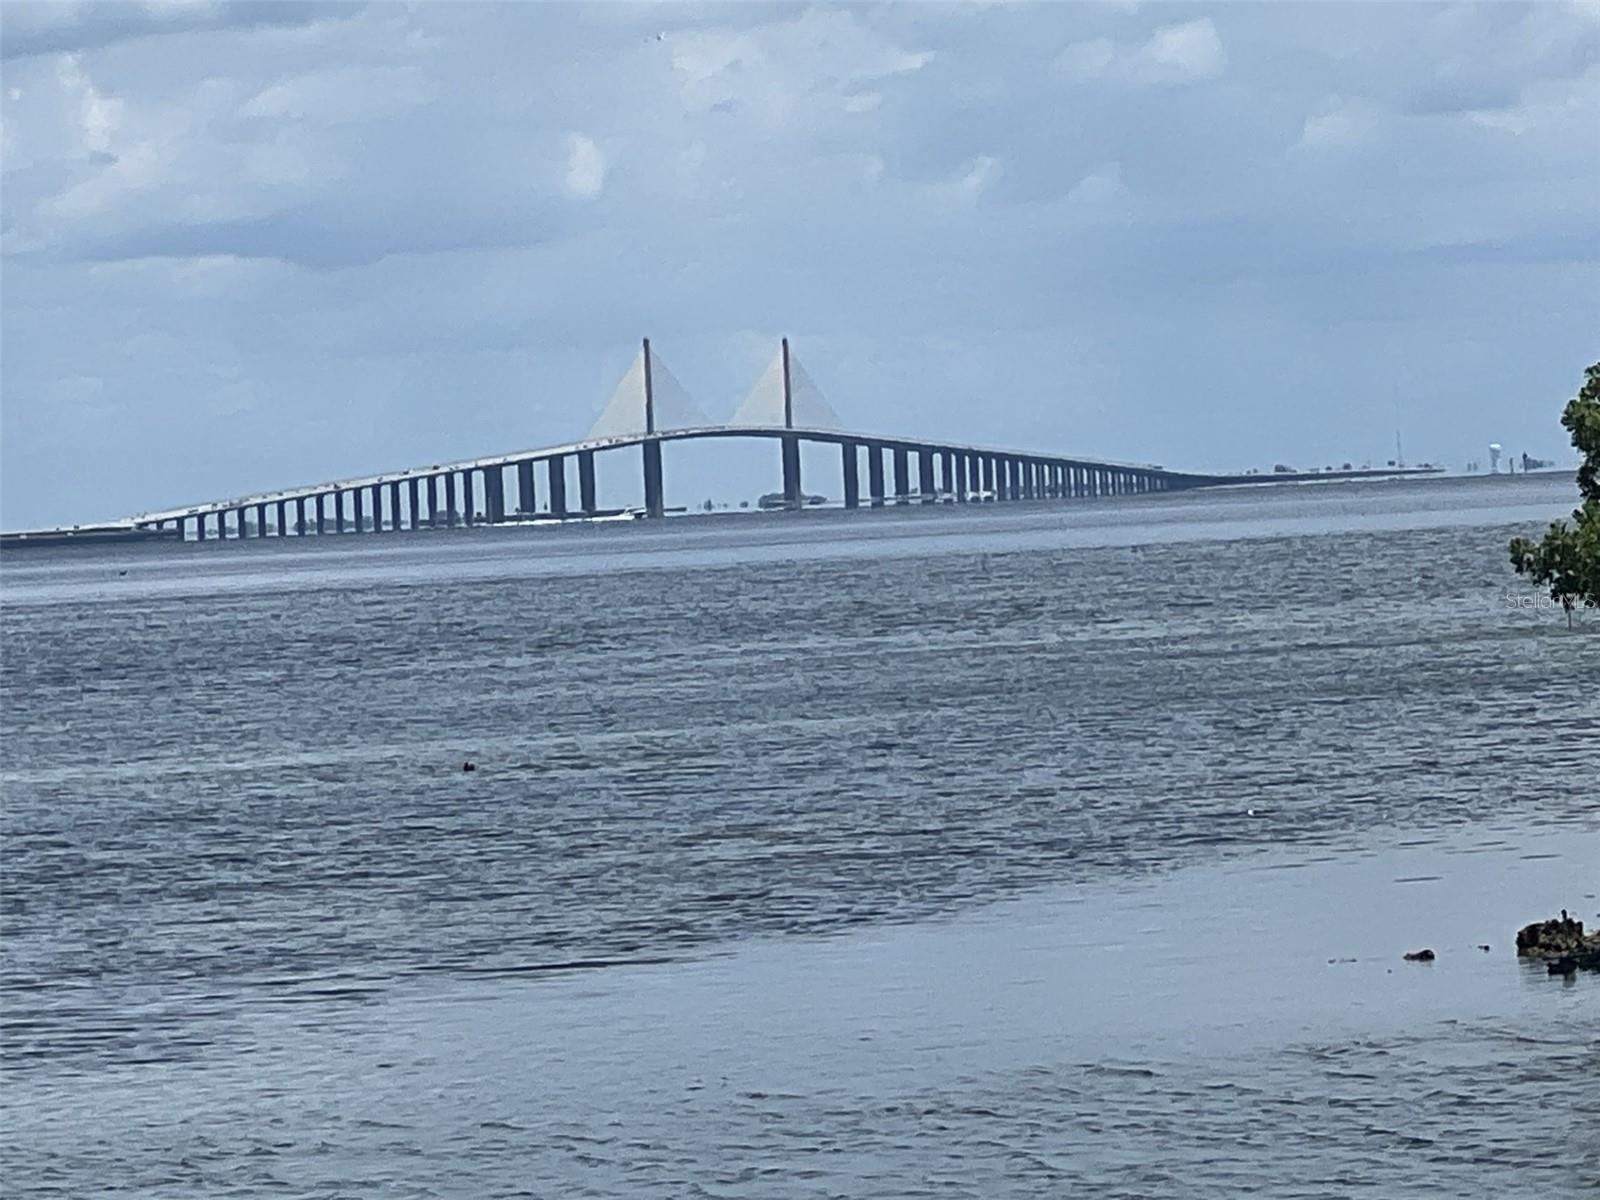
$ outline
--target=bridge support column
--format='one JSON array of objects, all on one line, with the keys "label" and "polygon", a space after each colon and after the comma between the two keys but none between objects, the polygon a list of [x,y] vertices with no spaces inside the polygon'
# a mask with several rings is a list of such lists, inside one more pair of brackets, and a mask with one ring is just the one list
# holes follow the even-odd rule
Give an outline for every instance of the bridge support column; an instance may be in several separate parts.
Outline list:
[{"label": "bridge support column", "polygon": [[439,476],[428,476],[426,482],[427,504],[428,515],[427,520],[427,525],[429,529],[437,528],[440,511],[439,494]]},{"label": "bridge support column", "polygon": [[791,435],[786,435],[781,438],[782,486],[785,504],[789,509],[798,509],[804,506],[804,497],[802,488],[799,439]]},{"label": "bridge support column", "polygon": [[928,504],[934,503],[936,499],[935,460],[936,451],[924,447],[918,454],[919,462],[918,497],[921,503]]},{"label": "bridge support column", "polygon": [[892,451],[894,476],[895,504],[902,505],[909,503],[909,474],[908,449],[904,446],[895,446]]},{"label": "bridge support column", "polygon": [[841,445],[842,486],[844,507],[849,511],[859,508],[859,467],[857,442],[846,440]]},{"label": "bridge support column", "polygon": [[[306,501],[304,497],[297,497],[295,503],[296,509],[295,532],[297,537],[305,537],[306,520],[305,507]],[[278,521],[279,537],[288,536],[288,530],[285,510],[287,502],[278,502]]]},{"label": "bridge support column", "polygon": [[400,483],[397,479],[389,484],[389,514],[391,530],[397,532],[403,529],[401,510],[401,500]]},{"label": "bridge support column", "polygon": [[381,484],[374,484],[370,487],[372,508],[372,531],[377,534],[383,531],[384,523],[383,488]]},{"label": "bridge support column", "polygon": [[978,455],[977,461],[979,468],[980,486],[977,490],[988,493],[986,499],[991,500],[995,499],[995,481],[994,460],[992,456],[986,455]]},{"label": "bridge support column", "polygon": [[868,449],[869,496],[871,508],[880,508],[884,506],[885,500],[883,448],[882,444],[869,444]]},{"label": "bridge support column", "polygon": [[279,501],[276,505],[276,510],[275,514],[277,535],[280,537],[286,536],[287,532],[286,511],[287,501]]},{"label": "bridge support column", "polygon": [[267,536],[267,506],[264,502],[256,505],[256,538],[263,538]]},{"label": "bridge support column", "polygon": [[470,526],[477,524],[474,471],[464,469],[461,473],[462,495],[462,519],[465,525]]},{"label": "bridge support column", "polygon": [[969,461],[969,456],[961,451],[954,454],[954,493],[957,503],[966,503],[968,499]]},{"label": "bridge support column", "polygon": [[[199,516],[194,519],[196,541],[202,541],[205,539],[204,516]],[[180,531],[182,527],[182,521],[180,518]]]},{"label": "bridge support column", "polygon": [[350,492],[353,508],[353,525],[355,533],[360,534],[365,532],[366,521],[364,489],[356,488]]},{"label": "bridge support column", "polygon": [[578,455],[578,466],[580,501],[580,507],[585,516],[593,516],[598,512],[595,467],[595,455],[593,451],[580,451]]},{"label": "bridge support column", "polygon": [[[318,494],[314,498],[315,525],[317,534],[321,535],[326,533],[325,494]],[[303,528],[297,531],[300,536],[304,536]],[[301,514],[303,520],[303,501],[302,503]]]},{"label": "bridge support column", "polygon": [[504,467],[492,467],[485,470],[485,509],[488,523],[496,524],[504,521],[505,515],[504,486]]},{"label": "bridge support column", "polygon": [[531,515],[537,512],[537,500],[533,460],[527,460],[517,464],[517,481],[518,511],[519,515]]},{"label": "bridge support column", "polygon": [[416,477],[412,477],[407,480],[407,486],[409,513],[409,527],[413,532],[421,527],[420,507],[420,482]]},{"label": "bridge support column", "polygon": [[[663,473],[660,441],[652,440],[643,443],[643,474],[646,515],[652,518],[664,517]],[[798,462],[795,470],[798,477]]]},{"label": "bridge support column", "polygon": [[566,497],[566,469],[564,456],[556,456],[546,460],[549,497],[548,507],[551,517],[562,518],[567,516]]},{"label": "bridge support column", "polygon": [[454,528],[458,524],[459,516],[457,505],[456,486],[456,476],[452,473],[448,473],[443,476],[445,509],[445,522],[447,528]]}]

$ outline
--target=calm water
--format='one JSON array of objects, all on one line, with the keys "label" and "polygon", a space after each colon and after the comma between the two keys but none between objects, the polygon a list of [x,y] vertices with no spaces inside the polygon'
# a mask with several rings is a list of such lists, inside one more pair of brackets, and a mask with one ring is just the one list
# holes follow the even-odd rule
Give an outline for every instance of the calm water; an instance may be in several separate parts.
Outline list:
[{"label": "calm water", "polygon": [[[9,556],[3,567],[3,1194],[8,1195],[776,1195],[992,1194],[1234,1195],[1249,1182],[1272,1195],[1559,1192],[1600,1185],[1596,981],[1563,986],[1508,960],[1515,925],[1577,902],[1600,911],[1600,638],[1548,611],[1517,607],[1503,543],[1572,507],[1570,482],[1445,481],[1051,507],[731,518],[684,523]],[[1437,970],[1397,969],[1399,952],[1450,930]],[[1567,1151],[1529,1136],[1529,1125],[1572,1131]]]}]

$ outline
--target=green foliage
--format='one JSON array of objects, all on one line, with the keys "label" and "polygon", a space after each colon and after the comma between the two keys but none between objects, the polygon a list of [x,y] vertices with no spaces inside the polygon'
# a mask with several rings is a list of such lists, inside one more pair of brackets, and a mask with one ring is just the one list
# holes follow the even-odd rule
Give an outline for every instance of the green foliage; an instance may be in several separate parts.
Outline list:
[{"label": "green foliage", "polygon": [[1562,605],[1570,619],[1575,606],[1600,607],[1600,362],[1587,367],[1584,385],[1563,411],[1562,422],[1583,459],[1576,476],[1582,502],[1574,512],[1570,527],[1566,521],[1555,522],[1541,541],[1517,537],[1510,544],[1511,561],[1517,572],[1548,588],[1551,598]]}]

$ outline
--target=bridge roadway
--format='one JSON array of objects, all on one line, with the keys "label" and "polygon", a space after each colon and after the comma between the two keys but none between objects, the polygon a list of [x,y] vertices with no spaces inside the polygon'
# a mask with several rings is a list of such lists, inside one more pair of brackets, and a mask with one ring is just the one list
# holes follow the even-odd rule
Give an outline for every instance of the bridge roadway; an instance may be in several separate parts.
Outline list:
[{"label": "bridge roadway", "polygon": [[[641,448],[645,503],[642,516],[664,515],[661,447],[666,442],[736,438],[777,439],[781,444],[784,503],[797,509],[803,505],[799,447],[804,442],[839,446],[845,508],[917,503],[1092,498],[1230,485],[1275,483],[1417,473],[1418,468],[1260,475],[1215,475],[1170,471],[1163,467],[824,429],[775,426],[717,425],[614,436],[250,495],[141,514],[107,526],[187,537],[264,537],[495,524],[511,519],[593,516],[601,513],[595,486],[595,454]],[[568,506],[568,459],[577,459],[578,503]],[[517,504],[507,513],[505,471],[514,469]],[[863,498],[859,467],[865,451],[869,484]],[[537,467],[543,464],[545,498],[541,508]]]}]

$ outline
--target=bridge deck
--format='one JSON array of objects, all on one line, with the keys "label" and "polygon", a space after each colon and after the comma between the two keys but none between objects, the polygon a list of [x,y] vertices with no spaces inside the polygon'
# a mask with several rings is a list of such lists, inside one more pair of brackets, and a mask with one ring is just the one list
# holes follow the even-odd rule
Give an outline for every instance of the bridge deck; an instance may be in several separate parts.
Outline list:
[{"label": "bridge deck", "polygon": [[1128,471],[1171,480],[1181,487],[1201,485],[1215,477],[1172,471],[1153,465],[892,436],[845,432],[835,429],[718,425],[591,439],[551,447],[485,456],[248,495],[176,508],[141,513],[117,523],[134,526],[213,515],[264,504],[269,505],[417,479],[546,460],[583,453],[622,449],[645,444],[708,439],[794,437],[806,442],[842,445],[846,443],[916,451],[950,452],[1088,468]]}]

